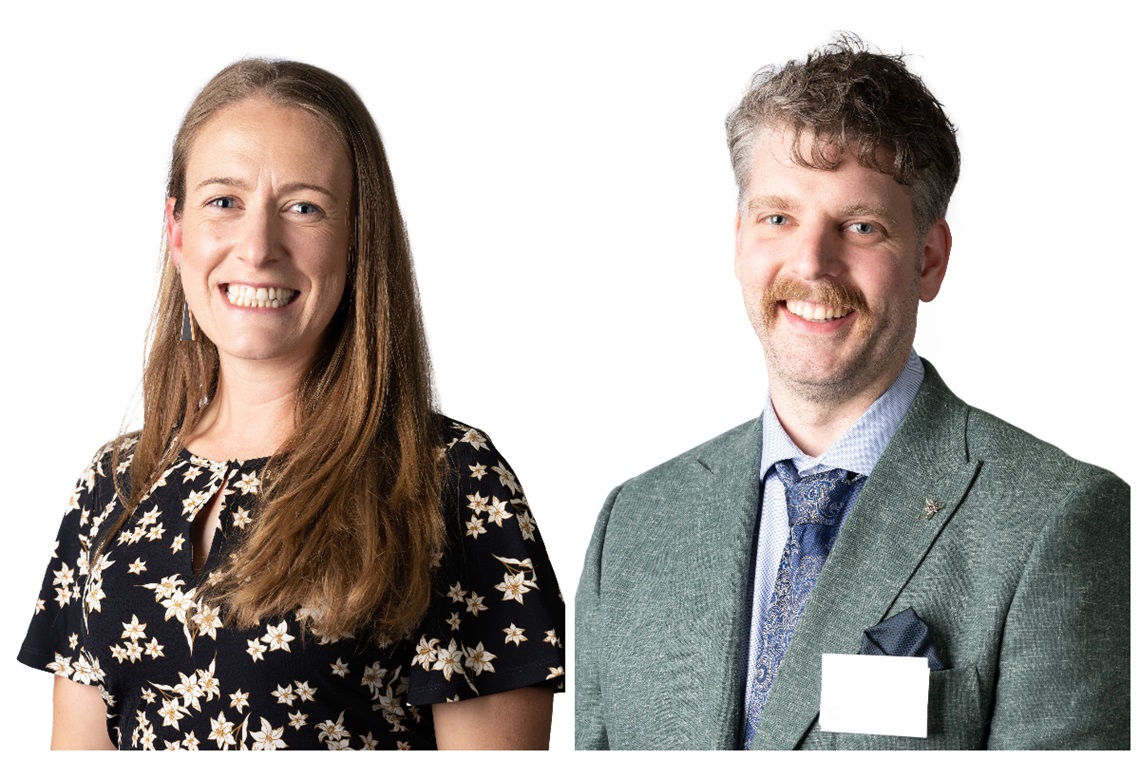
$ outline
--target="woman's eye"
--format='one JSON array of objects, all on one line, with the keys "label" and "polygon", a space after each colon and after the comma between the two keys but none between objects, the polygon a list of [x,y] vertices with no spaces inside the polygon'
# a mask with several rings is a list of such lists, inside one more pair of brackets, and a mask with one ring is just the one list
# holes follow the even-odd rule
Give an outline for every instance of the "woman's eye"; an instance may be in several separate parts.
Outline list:
[{"label": "woman's eye", "polygon": [[320,213],[320,209],[316,205],[305,202],[299,202],[292,205],[291,210],[298,214],[307,215]]}]

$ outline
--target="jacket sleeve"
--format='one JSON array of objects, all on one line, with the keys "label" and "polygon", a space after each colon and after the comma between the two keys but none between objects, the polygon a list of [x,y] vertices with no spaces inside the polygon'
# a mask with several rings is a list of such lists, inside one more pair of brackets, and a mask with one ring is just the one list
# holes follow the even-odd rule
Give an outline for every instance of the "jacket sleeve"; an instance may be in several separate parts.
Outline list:
[{"label": "jacket sleeve", "polygon": [[990,749],[1129,749],[1130,739],[1130,555],[1129,486],[1111,473],[1099,470],[1059,498],[1031,551],[1009,609],[1002,637],[998,677],[988,743]]},{"label": "jacket sleeve", "polygon": [[621,487],[610,493],[597,520],[587,553],[575,600],[575,746],[577,750],[604,750],[609,748],[606,724],[605,696],[602,691],[601,670],[605,656],[601,650],[607,623],[601,600],[601,584],[604,544],[609,519]]}]

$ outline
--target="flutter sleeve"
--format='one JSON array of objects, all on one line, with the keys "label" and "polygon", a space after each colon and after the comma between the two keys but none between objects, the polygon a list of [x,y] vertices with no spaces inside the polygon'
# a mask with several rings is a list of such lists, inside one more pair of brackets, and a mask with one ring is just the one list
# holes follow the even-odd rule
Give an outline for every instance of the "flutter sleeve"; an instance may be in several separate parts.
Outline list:
[{"label": "flutter sleeve", "polygon": [[107,472],[110,466],[109,447],[104,447],[80,477],[66,508],[57,537],[56,544],[41,586],[30,625],[18,656],[19,661],[34,668],[45,670],[84,684],[102,686],[105,675],[96,656],[88,650],[85,605],[97,609],[102,598],[101,585],[97,578],[92,582],[92,568],[89,561],[99,529],[114,508],[115,502],[113,486]]},{"label": "flutter sleeve", "polygon": [[546,685],[560,692],[564,687],[564,603],[545,548],[526,499],[512,470],[482,431],[449,420],[443,504],[449,539],[438,577],[431,607],[418,636],[410,676],[408,699],[411,704],[429,704],[482,696],[533,685]]}]

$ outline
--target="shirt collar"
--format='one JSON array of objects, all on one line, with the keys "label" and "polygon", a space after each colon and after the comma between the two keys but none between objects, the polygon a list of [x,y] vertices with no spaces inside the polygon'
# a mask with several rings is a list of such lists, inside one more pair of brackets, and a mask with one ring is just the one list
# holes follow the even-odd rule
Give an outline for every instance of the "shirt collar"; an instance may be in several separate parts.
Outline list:
[{"label": "shirt collar", "polygon": [[812,457],[801,451],[784,430],[775,413],[769,392],[763,417],[761,469],[762,477],[766,477],[770,468],[775,462],[789,459],[801,474],[836,468],[845,469],[863,475],[869,475],[916,397],[925,375],[924,367],[916,352],[912,348],[905,366],[896,380],[831,447],[818,457]]}]

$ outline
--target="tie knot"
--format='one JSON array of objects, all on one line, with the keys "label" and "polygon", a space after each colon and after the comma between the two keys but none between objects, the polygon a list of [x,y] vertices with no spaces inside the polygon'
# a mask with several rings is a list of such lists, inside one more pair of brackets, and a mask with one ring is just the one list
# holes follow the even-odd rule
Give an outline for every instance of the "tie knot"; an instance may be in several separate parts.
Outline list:
[{"label": "tie knot", "polygon": [[794,526],[809,523],[829,525],[833,524],[842,511],[845,496],[853,486],[864,477],[839,468],[825,470],[802,478],[790,460],[775,462],[776,475],[784,485],[790,526]]}]

